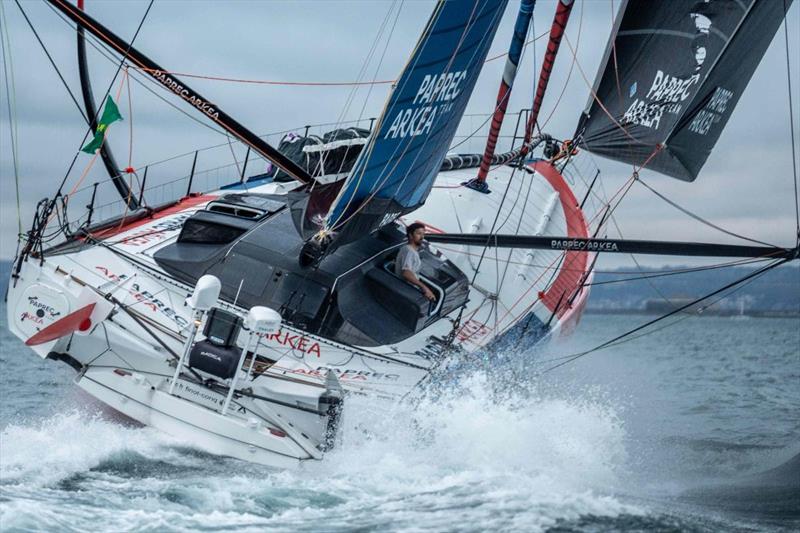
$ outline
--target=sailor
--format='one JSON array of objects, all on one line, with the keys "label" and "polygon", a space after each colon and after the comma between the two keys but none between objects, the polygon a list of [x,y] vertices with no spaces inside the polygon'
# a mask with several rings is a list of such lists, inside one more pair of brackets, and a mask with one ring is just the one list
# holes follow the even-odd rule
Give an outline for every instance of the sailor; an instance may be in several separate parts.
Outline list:
[{"label": "sailor", "polygon": [[420,289],[428,300],[433,301],[435,297],[434,293],[420,280],[418,276],[421,265],[421,261],[419,251],[425,236],[425,228],[422,223],[416,222],[407,226],[406,231],[408,241],[406,245],[402,246],[399,251],[395,263],[395,273],[409,283]]}]

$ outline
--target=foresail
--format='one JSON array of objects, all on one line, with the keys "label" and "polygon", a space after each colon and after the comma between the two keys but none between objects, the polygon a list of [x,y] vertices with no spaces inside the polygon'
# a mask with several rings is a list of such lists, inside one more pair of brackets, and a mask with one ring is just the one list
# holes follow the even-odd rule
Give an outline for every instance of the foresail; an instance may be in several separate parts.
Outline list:
[{"label": "foresail", "polygon": [[[337,244],[343,244],[371,232],[420,206],[427,197],[454,136],[483,64],[506,5],[506,0],[447,0],[438,3],[410,59],[389,98],[368,145],[364,149],[325,218],[324,225]],[[327,188],[320,188],[320,194],[331,194]],[[315,189],[309,204],[314,204]]]},{"label": "foresail", "polygon": [[672,0],[668,2],[654,2],[650,0],[627,0],[621,7],[613,40],[609,44],[588,105],[575,134],[584,147],[595,154],[635,165],[647,164],[647,168],[686,181],[693,181],[705,163],[740,97],[782,21],[791,0]]}]

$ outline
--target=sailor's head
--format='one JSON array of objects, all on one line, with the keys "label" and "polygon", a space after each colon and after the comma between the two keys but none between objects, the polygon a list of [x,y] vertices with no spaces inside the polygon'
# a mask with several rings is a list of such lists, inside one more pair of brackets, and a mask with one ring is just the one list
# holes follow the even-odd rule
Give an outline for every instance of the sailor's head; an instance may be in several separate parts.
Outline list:
[{"label": "sailor's head", "polygon": [[406,227],[406,233],[409,243],[419,246],[423,242],[425,235],[425,225],[419,222],[415,222]]}]

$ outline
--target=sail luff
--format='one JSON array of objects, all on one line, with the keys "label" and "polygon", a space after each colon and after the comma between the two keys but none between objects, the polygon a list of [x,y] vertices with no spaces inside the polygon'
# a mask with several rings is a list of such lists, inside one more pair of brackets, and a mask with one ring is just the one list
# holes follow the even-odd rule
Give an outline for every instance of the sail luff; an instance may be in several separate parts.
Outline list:
[{"label": "sail luff", "polygon": [[495,109],[482,161],[476,179],[477,183],[471,183],[470,187],[488,192],[485,182],[496,146],[499,134],[506,112],[524,46],[525,38],[527,34],[535,5],[535,0],[522,0],[515,23],[514,30],[496,101]]},{"label": "sail luff", "polygon": [[309,184],[316,182],[306,171],[237,121],[174,75],[153,61],[84,12],[79,10],[65,0],[48,0],[46,1],[75,23],[106,43],[150,77],[197,109],[207,117],[270,161],[293,178],[303,183]]}]

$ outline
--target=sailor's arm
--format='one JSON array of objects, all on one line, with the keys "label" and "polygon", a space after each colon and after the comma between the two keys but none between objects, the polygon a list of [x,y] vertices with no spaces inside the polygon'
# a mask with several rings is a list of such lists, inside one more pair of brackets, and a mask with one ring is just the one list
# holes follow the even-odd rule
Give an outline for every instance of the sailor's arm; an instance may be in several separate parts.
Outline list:
[{"label": "sailor's arm", "polygon": [[432,300],[435,299],[435,296],[431,290],[415,275],[413,271],[406,269],[402,269],[402,276],[404,280],[419,288],[423,293],[428,300]]}]

